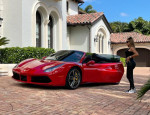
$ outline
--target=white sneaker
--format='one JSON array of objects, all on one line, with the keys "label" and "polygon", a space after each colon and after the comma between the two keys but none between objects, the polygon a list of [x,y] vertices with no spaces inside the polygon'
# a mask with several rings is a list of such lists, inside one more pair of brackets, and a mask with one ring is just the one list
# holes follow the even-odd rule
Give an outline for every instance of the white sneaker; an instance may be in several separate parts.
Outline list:
[{"label": "white sneaker", "polygon": [[135,89],[131,89],[127,91],[125,92],[127,93],[136,93],[136,89],[134,88]]}]

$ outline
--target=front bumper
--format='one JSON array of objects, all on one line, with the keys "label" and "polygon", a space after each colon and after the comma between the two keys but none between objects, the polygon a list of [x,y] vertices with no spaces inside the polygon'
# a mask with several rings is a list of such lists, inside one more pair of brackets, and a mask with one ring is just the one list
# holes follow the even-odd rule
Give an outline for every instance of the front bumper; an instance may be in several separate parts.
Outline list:
[{"label": "front bumper", "polygon": [[12,78],[13,78],[18,81],[26,83],[34,84],[43,85],[50,85],[51,81],[51,79],[47,76],[37,76],[23,75],[16,72],[13,72],[13,74]]},{"label": "front bumper", "polygon": [[27,73],[22,73],[18,71],[13,71],[13,75],[12,78],[19,82],[27,83],[32,84],[47,86],[65,86],[66,77],[64,76],[67,76],[63,73],[59,73],[61,72],[53,74],[43,73],[37,74],[39,73],[35,74]]}]

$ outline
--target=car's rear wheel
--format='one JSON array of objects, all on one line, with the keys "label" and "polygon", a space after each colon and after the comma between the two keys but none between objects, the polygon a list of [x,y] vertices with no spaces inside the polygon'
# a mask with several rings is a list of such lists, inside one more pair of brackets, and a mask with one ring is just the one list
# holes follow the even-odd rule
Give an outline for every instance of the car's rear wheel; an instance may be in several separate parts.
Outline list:
[{"label": "car's rear wheel", "polygon": [[75,67],[71,69],[70,70],[68,73],[66,80],[66,86],[70,89],[74,89],[78,88],[79,84],[80,86],[81,78],[81,74],[78,68]]}]

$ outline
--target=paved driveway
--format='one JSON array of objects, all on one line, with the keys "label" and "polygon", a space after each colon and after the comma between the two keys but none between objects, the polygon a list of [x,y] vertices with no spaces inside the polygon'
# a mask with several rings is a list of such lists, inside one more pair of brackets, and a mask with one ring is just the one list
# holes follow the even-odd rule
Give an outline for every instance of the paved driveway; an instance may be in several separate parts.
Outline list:
[{"label": "paved driveway", "polygon": [[[123,79],[122,79],[120,84],[118,85],[111,85],[95,84],[83,85],[78,88],[79,89],[74,90],[70,90],[66,89],[63,87],[45,87],[30,85],[19,83],[13,80],[9,77],[0,77],[0,115],[36,115],[106,115],[150,115],[150,91],[146,94],[141,102],[139,102],[136,98],[136,94],[128,94],[123,92],[128,89],[129,85],[124,73]],[[135,83],[137,90],[150,78],[150,68],[136,68],[135,72],[134,70]]]}]

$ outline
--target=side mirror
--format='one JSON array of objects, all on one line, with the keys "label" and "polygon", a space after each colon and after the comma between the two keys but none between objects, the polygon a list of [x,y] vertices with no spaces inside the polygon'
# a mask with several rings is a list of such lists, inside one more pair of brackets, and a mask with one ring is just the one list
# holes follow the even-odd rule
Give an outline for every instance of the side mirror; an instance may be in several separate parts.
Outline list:
[{"label": "side mirror", "polygon": [[90,61],[86,64],[87,66],[94,65],[96,63],[94,62],[96,61],[92,60]]}]

